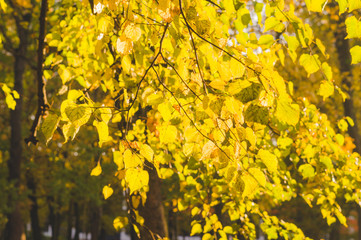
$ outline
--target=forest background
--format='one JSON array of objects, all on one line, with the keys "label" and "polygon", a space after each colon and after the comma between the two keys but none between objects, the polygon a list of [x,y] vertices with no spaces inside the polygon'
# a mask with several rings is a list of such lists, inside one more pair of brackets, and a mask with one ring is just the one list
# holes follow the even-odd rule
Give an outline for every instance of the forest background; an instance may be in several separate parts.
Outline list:
[{"label": "forest background", "polygon": [[0,239],[12,240],[29,239],[47,239],[42,233],[50,224],[53,239],[79,239],[80,232],[90,232],[93,239],[108,239],[120,231],[125,231],[134,239],[174,239],[178,236],[195,235],[203,239],[309,239],[361,239],[361,200],[360,138],[361,104],[360,79],[361,45],[360,0],[255,1],[239,0],[104,0],[100,1],[0,0],[0,77],[1,81],[0,178]]}]

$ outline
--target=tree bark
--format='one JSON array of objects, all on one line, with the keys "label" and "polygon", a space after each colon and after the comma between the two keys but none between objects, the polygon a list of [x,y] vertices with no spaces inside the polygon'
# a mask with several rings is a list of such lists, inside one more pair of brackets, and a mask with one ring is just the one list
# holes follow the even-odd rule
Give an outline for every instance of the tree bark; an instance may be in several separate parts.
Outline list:
[{"label": "tree bark", "polygon": [[[23,155],[22,121],[23,103],[23,80],[26,64],[26,60],[25,58],[28,45],[28,33],[27,29],[23,28],[20,23],[20,20],[16,19],[17,31],[20,41],[19,47],[15,50],[14,59],[15,57],[14,66],[14,89],[20,94],[20,98],[16,100],[16,106],[14,110],[10,110],[10,126],[11,130],[10,151],[10,158],[8,161],[8,166],[9,174],[8,178],[9,182],[13,182],[17,193],[16,195],[20,194],[19,190],[21,183],[21,166]],[[11,202],[15,201],[13,211],[7,216],[8,220],[5,229],[5,240],[20,240],[24,230],[24,224],[22,219],[20,202],[16,199],[10,199]]]},{"label": "tree bark", "polygon": [[32,239],[37,240],[41,240],[42,238],[42,234],[41,229],[39,223],[38,209],[38,205],[36,195],[36,184],[33,176],[29,169],[26,173],[27,183],[28,189],[32,191],[31,192],[28,197],[30,199],[31,203],[30,215],[31,219],[31,231]]},{"label": "tree bark", "polygon": [[156,170],[152,164],[146,161],[145,166],[149,174],[149,190],[147,194],[147,199],[144,207],[140,205],[139,210],[140,215],[144,218],[144,228],[140,229],[141,235],[141,240],[150,240],[157,239],[157,234],[161,237],[167,237],[168,235],[167,223],[165,218],[164,209],[162,202],[161,186],[161,182],[157,174]]}]

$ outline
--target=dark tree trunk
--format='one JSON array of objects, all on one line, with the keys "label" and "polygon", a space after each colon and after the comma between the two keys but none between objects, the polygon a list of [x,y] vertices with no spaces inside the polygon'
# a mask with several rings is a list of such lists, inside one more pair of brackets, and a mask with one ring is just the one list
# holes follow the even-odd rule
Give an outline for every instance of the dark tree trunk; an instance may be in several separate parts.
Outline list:
[{"label": "dark tree trunk", "polygon": [[41,229],[39,223],[38,209],[38,205],[36,195],[36,183],[34,178],[29,169],[26,173],[27,185],[28,188],[31,192],[28,197],[30,199],[31,203],[30,215],[31,219],[31,228],[32,239],[37,240],[41,240],[42,238],[42,234]]},{"label": "dark tree trunk", "polygon": [[73,203],[74,202],[70,201],[69,206],[68,216],[67,223],[67,238],[65,239],[72,240],[72,230],[73,224],[72,222],[73,218],[72,220],[73,215],[72,213],[73,207]]},{"label": "dark tree trunk", "polygon": [[168,212],[168,220],[169,238],[171,240],[177,240],[178,232],[179,232],[178,227],[178,216],[176,212],[173,212],[173,208],[170,208]]},{"label": "dark tree trunk", "polygon": [[[10,126],[11,130],[10,151],[10,158],[8,162],[9,177],[8,178],[9,182],[13,182],[16,189],[15,191],[19,194],[21,175],[21,166],[23,155],[22,121],[23,98],[23,78],[26,65],[26,61],[25,57],[28,44],[28,31],[21,26],[19,19],[16,19],[17,27],[17,31],[20,41],[19,47],[15,50],[14,59],[15,57],[14,66],[14,89],[20,94],[20,98],[16,100],[16,106],[14,110],[10,110]],[[11,204],[15,205],[12,211],[7,217],[8,221],[5,228],[5,240],[20,240],[24,230],[24,225],[21,212],[20,202],[16,199],[9,199]]]},{"label": "dark tree trunk", "polygon": [[54,209],[52,205],[54,201],[54,198],[52,197],[48,197],[49,218],[49,220],[51,228],[52,236],[51,235],[51,240],[58,240],[60,231],[60,224],[61,222],[60,215],[54,211]]},{"label": "dark tree trunk", "polygon": [[[344,39],[347,35],[345,24],[345,16],[343,13],[339,18],[337,31],[335,33],[336,45],[338,56],[340,73],[342,77],[342,83],[345,89],[349,96],[345,101],[343,105],[344,107],[344,115],[352,118],[354,122],[354,126],[349,126],[348,134],[354,139],[355,147],[356,145],[355,151],[361,154],[361,136],[359,132],[356,116],[356,111],[354,106],[353,97],[353,85],[352,87],[353,80],[351,62],[350,48],[348,39]],[[357,205],[358,221],[358,239],[361,240],[361,210],[359,205]]]},{"label": "dark tree trunk", "polygon": [[93,205],[90,210],[91,212],[90,221],[91,219],[90,228],[91,226],[90,232],[93,240],[94,239],[100,239],[101,221],[101,207],[94,205]]},{"label": "dark tree trunk", "polygon": [[156,235],[162,237],[167,237],[168,235],[167,223],[165,218],[164,209],[162,203],[161,182],[153,165],[146,161],[145,164],[147,170],[149,174],[149,190],[147,194],[147,199],[144,207],[140,205],[139,210],[140,215],[144,218],[144,227],[140,228],[141,236],[141,240],[150,240],[157,239]]},{"label": "dark tree trunk", "polygon": [[74,240],[79,240],[80,228],[80,218],[79,207],[78,203],[75,203],[74,206],[75,223],[75,233]]}]

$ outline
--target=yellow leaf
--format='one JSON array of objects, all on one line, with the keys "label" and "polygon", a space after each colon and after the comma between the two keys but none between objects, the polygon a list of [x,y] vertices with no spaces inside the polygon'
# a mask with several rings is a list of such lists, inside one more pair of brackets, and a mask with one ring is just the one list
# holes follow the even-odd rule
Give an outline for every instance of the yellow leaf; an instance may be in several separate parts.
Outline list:
[{"label": "yellow leaf", "polygon": [[357,20],[355,16],[350,16],[352,17],[348,17],[345,22],[346,26],[346,30],[348,35],[347,34],[346,39],[353,38],[360,38],[361,36],[361,22]]},{"label": "yellow leaf", "polygon": [[300,64],[304,67],[308,74],[309,77],[310,75],[311,74],[317,72],[320,68],[321,64],[318,58],[319,58],[317,54],[312,55],[306,54],[302,54],[299,60]]},{"label": "yellow leaf", "polygon": [[257,141],[257,140],[256,136],[254,132],[251,128],[247,127],[246,130],[246,138],[252,146],[255,146]]},{"label": "yellow leaf", "polygon": [[276,114],[277,119],[281,122],[289,124],[294,126],[298,123],[299,119],[299,105],[297,104],[293,104],[289,101],[285,99],[281,98],[282,99],[279,99],[277,103]]},{"label": "yellow leaf", "polygon": [[258,152],[257,157],[261,159],[262,162],[266,165],[267,169],[271,172],[275,172],[277,171],[278,161],[276,156],[267,150],[262,149]]},{"label": "yellow leaf", "polygon": [[135,191],[138,191],[144,187],[148,185],[149,179],[149,175],[147,171],[141,169],[129,168],[131,169],[127,169],[125,178],[128,184],[128,186],[130,190],[130,194],[131,194]]},{"label": "yellow leaf", "polygon": [[102,191],[104,198],[105,199],[109,198],[113,193],[113,189],[112,188],[108,186],[104,186]]},{"label": "yellow leaf", "polygon": [[93,168],[90,175],[93,176],[98,176],[102,173],[102,169],[100,163],[98,162],[95,168]]},{"label": "yellow leaf", "polygon": [[100,122],[96,120],[93,123],[93,124],[97,129],[99,140],[99,146],[101,147],[103,143],[107,142],[111,140],[111,137],[109,135],[108,125],[104,122]]},{"label": "yellow leaf", "polygon": [[161,126],[157,128],[159,131],[159,137],[161,142],[164,143],[171,143],[175,142],[177,135],[177,129],[175,126],[171,125],[167,125],[165,126]]},{"label": "yellow leaf", "polygon": [[114,151],[113,154],[113,159],[114,163],[118,166],[118,170],[124,169],[124,165],[123,156],[120,151]]},{"label": "yellow leaf", "polygon": [[323,62],[322,65],[322,70],[326,77],[328,81],[331,81],[333,77],[332,69],[328,64],[327,62]]},{"label": "yellow leaf", "polygon": [[216,145],[211,141],[209,141],[205,144],[204,145],[202,149],[202,155],[201,160],[203,160],[209,158],[210,158],[211,154],[217,149]]},{"label": "yellow leaf", "polygon": [[309,11],[317,12],[321,12],[323,10],[325,3],[326,5],[326,0],[305,0],[307,7]]},{"label": "yellow leaf", "polygon": [[251,168],[247,170],[249,171],[243,173],[241,177],[243,182],[244,182],[244,190],[242,196],[243,197],[245,197],[252,198],[257,189],[261,186],[264,186],[266,182],[266,179],[264,174],[260,169],[256,168]]},{"label": "yellow leaf", "polygon": [[124,54],[122,55],[130,54],[133,48],[133,44],[132,41],[124,36],[122,36],[118,38],[116,44],[116,51],[119,53]]},{"label": "yellow leaf", "polygon": [[127,55],[123,57],[121,61],[121,64],[123,69],[125,73],[129,74],[131,69],[131,57],[128,55]]},{"label": "yellow leaf", "polygon": [[133,42],[138,41],[141,36],[141,29],[136,25],[132,23],[130,24],[125,28],[124,32],[125,36],[133,41]]},{"label": "yellow leaf", "polygon": [[169,101],[165,101],[167,102],[163,102],[162,104],[158,105],[158,110],[163,118],[165,120],[163,121],[167,121],[171,120],[172,116],[172,111],[173,113],[174,109]]},{"label": "yellow leaf", "polygon": [[191,231],[190,236],[191,236],[202,233],[202,228],[201,224],[197,223],[193,225]]},{"label": "yellow leaf", "polygon": [[128,224],[128,218],[126,217],[120,217],[120,216],[116,218],[113,221],[113,227],[117,230],[119,230],[127,226]]},{"label": "yellow leaf", "polygon": [[173,18],[171,12],[171,7],[170,9],[171,1],[169,0],[159,0],[158,13],[163,20],[168,23],[172,22]]},{"label": "yellow leaf", "polygon": [[352,55],[352,60],[351,64],[356,64],[361,62],[361,46],[355,45],[357,46],[355,46],[350,49],[351,57]]},{"label": "yellow leaf", "polygon": [[149,145],[145,144],[141,144],[140,149],[140,154],[144,157],[150,162],[152,162],[154,154],[154,151],[153,150]]},{"label": "yellow leaf", "polygon": [[210,83],[210,86],[216,89],[221,90],[223,91],[226,83],[223,81],[219,79],[217,79],[215,80]]},{"label": "yellow leaf", "polygon": [[124,151],[123,158],[125,166],[126,169],[131,168],[135,168],[143,164],[141,160],[137,155],[132,153],[130,149],[128,149]]},{"label": "yellow leaf", "polygon": [[323,97],[323,101],[324,100],[328,97],[334,94],[334,86],[331,82],[327,81],[323,80],[325,81],[322,81],[319,89],[319,95]]}]

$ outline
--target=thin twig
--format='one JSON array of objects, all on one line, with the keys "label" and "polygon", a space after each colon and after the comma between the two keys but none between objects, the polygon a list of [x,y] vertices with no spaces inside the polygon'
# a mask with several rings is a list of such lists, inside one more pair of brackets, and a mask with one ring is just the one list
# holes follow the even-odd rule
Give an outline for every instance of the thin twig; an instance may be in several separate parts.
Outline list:
[{"label": "thin twig", "polygon": [[166,59],[162,53],[161,54],[161,55],[163,59],[167,64],[168,65],[174,70],[177,75],[190,91],[200,100],[201,100],[199,96],[191,89],[185,81],[180,75],[174,66]]},{"label": "thin twig", "polygon": [[164,88],[165,89],[171,94],[178,104],[186,116],[190,121],[191,123],[200,134],[205,138],[213,143],[221,152],[225,154],[226,157],[232,161],[233,159],[219,146],[217,142],[213,140],[200,131],[200,130],[196,125],[195,123],[190,117],[186,111],[183,107],[183,106],[172,91],[166,86],[159,76],[159,75],[153,65],[152,68],[156,75],[158,80]]},{"label": "thin twig", "polygon": [[195,58],[197,65],[198,70],[203,84],[203,89],[204,87],[205,94],[208,94],[207,86],[205,81],[201,70],[200,67],[197,51],[194,40],[190,25],[189,24],[182,9],[181,0],[179,0],[180,10],[180,12],[186,24],[186,26],[188,30],[191,40],[192,45],[193,47]]},{"label": "thin twig", "polygon": [[130,105],[127,109],[127,122],[126,131],[125,133],[127,134],[129,127],[128,125],[129,121],[129,114],[131,109],[135,103],[138,96],[141,84],[143,82],[149,71],[153,66],[159,55],[160,56],[161,54],[163,41],[165,37],[165,35],[169,26],[169,24],[166,24],[165,28],[164,26],[164,31],[162,36],[160,40],[160,44],[158,53],[155,56],[149,67],[146,70],[144,74],[138,84],[137,90],[134,98]]}]

